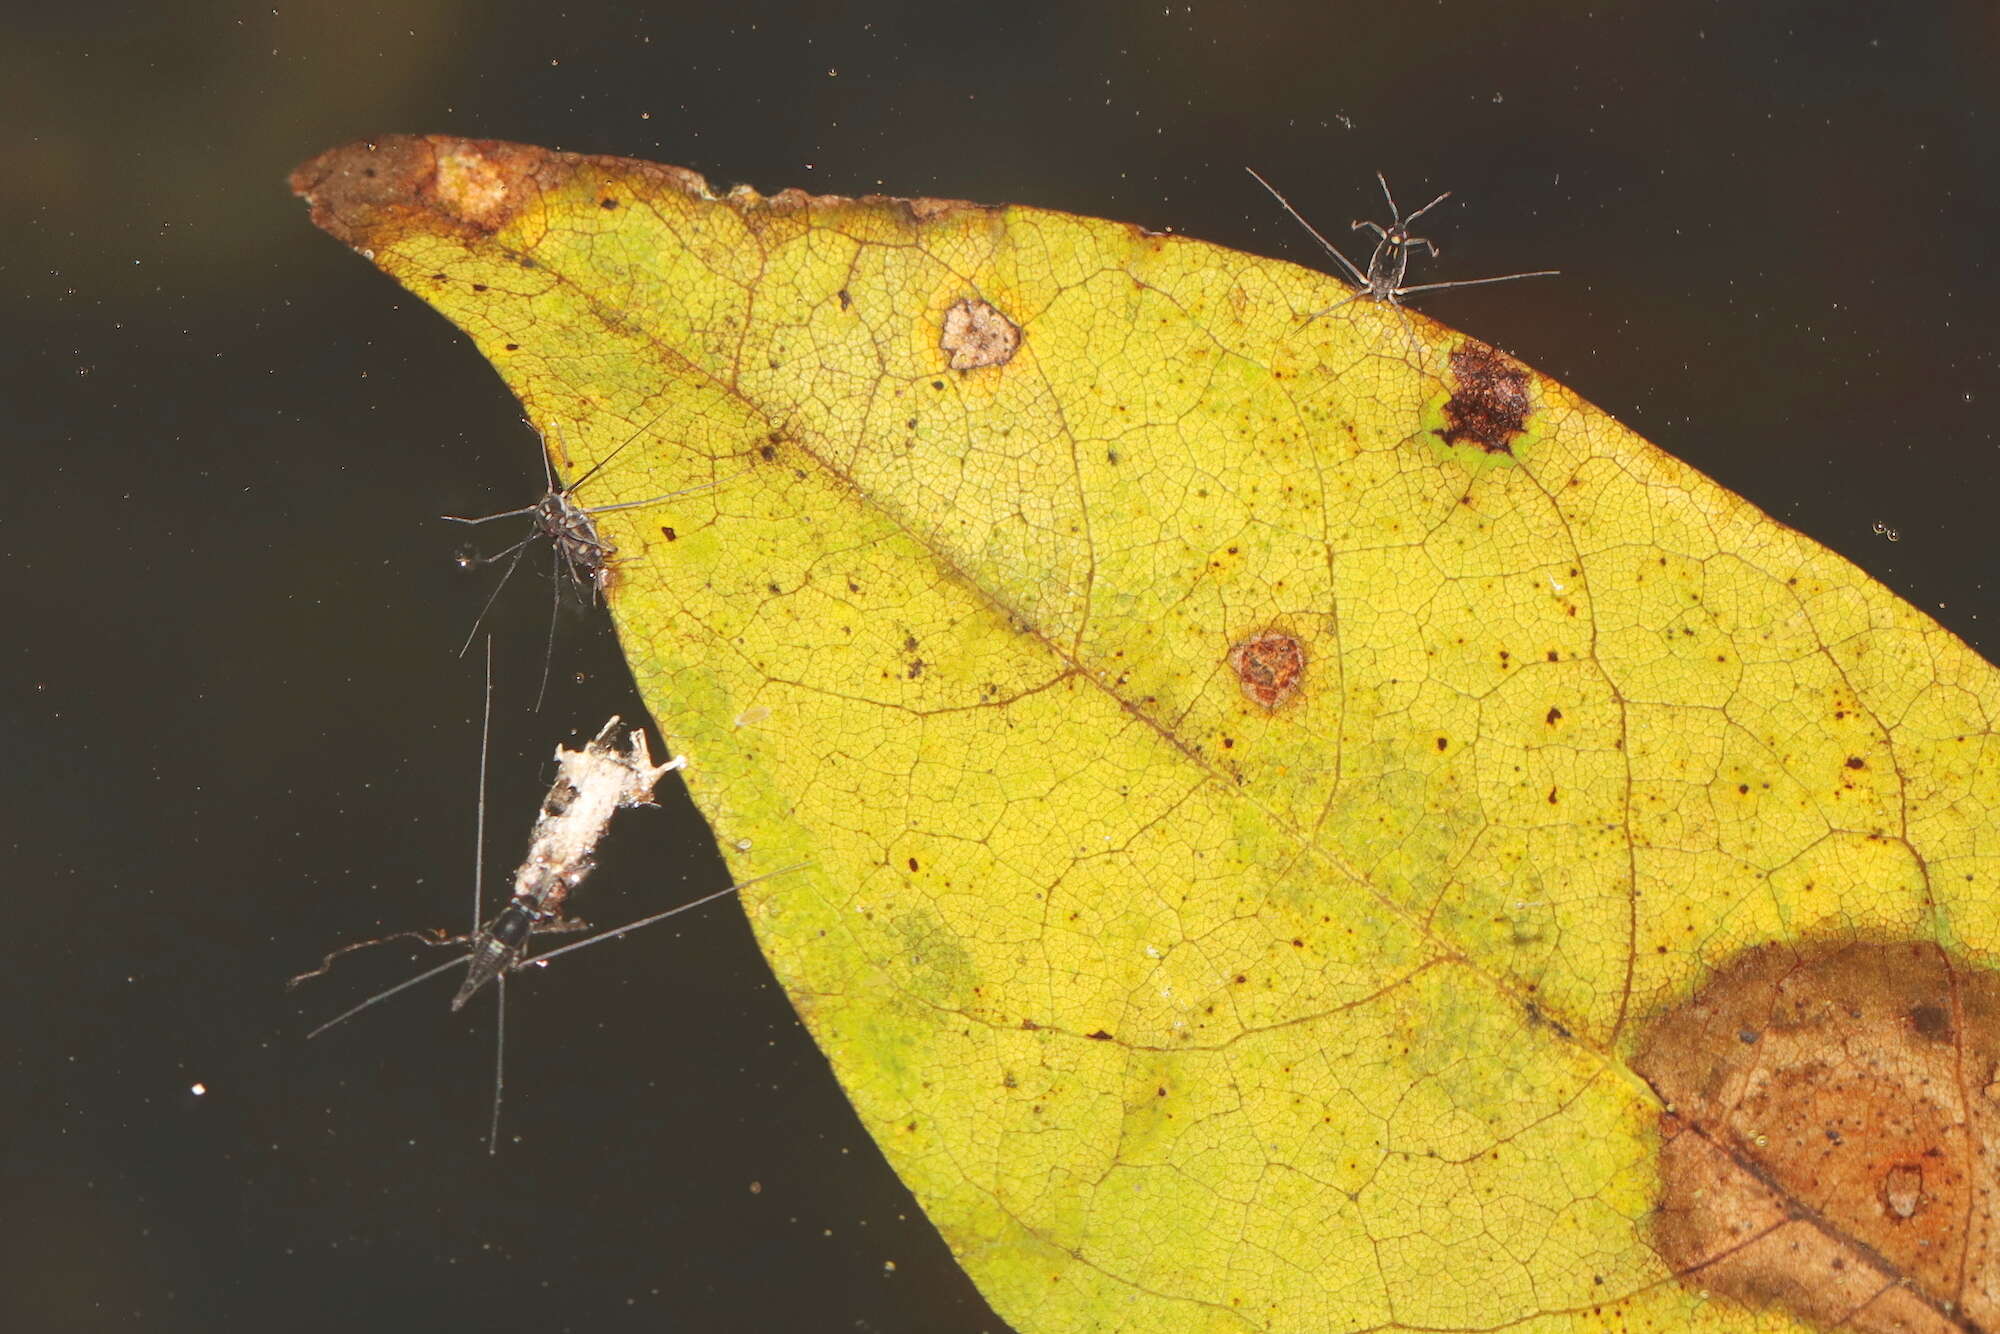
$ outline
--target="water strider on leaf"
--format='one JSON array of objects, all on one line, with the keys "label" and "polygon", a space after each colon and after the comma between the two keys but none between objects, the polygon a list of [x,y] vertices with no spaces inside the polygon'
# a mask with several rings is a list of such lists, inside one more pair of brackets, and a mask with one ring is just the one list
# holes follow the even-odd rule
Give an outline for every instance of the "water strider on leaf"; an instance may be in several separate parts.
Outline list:
[{"label": "water strider on leaf", "polygon": [[1402,216],[1382,173],[1376,173],[1390,210],[1391,222],[1387,227],[1367,220],[1351,222],[1351,229],[1373,231],[1378,238],[1365,272],[1321,234],[1280,192],[1252,168],[1245,168],[1320,245],[1359,289],[1350,296],[1303,317],[1305,322],[1324,316],[1356,299],[1365,298],[1400,306],[1405,296],[1424,291],[1491,284],[1538,276],[1557,276],[1558,270],[1531,271],[1471,280],[1453,280],[1411,285],[1404,284],[1411,251],[1420,248],[1434,258],[1440,251],[1428,238],[1412,236],[1408,227],[1451,195],[1445,191],[1407,217]]},{"label": "water strider on leaf", "polygon": [[[573,482],[562,483],[545,447],[542,452],[546,487],[545,495],[530,505],[477,517],[444,515],[440,518],[470,526],[508,518],[528,517],[534,530],[511,546],[485,557],[461,554],[458,563],[465,568],[508,561],[459,652],[462,658],[529,545],[541,537],[550,540],[553,571],[567,573],[573,585],[594,601],[605,588],[618,549],[598,531],[595,519],[600,515],[649,506],[711,489],[720,483],[713,482],[644,499],[593,506],[579,505],[575,493],[660,420],[656,415]],[[554,628],[561,597],[559,582],[552,590],[549,636],[535,708],[538,712],[545,694],[553,651]]]}]

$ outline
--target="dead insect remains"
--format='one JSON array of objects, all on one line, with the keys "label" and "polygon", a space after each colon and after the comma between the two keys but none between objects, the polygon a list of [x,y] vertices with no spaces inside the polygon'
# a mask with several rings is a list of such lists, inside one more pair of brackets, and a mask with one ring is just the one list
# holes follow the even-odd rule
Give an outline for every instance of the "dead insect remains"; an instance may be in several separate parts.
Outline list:
[{"label": "dead insect remains", "polygon": [[[436,946],[465,946],[465,953],[363,1000],[307,1033],[309,1040],[413,986],[464,965],[467,972],[450,1004],[455,1012],[490,981],[497,985],[499,1008],[489,1152],[496,1152],[504,1077],[505,975],[576,949],[614,939],[803,865],[798,863],[729,886],[680,905],[531,958],[527,951],[534,936],[590,930],[588,923],[562,915],[566,900],[594,868],[596,849],[618,809],[653,804],[653,788],[664,775],[685,766],[684,756],[654,765],[643,729],[622,736],[616,715],[582,749],[556,748],[558,773],[542,803],[532,831],[529,852],[514,874],[514,892],[499,912],[481,921],[488,727],[482,726],[473,929],[462,936],[410,930],[345,946],[326,955],[319,967],[291,978],[289,988],[328,971],[335,959],[352,951],[403,937]],[[486,713],[490,725],[490,677]]]}]

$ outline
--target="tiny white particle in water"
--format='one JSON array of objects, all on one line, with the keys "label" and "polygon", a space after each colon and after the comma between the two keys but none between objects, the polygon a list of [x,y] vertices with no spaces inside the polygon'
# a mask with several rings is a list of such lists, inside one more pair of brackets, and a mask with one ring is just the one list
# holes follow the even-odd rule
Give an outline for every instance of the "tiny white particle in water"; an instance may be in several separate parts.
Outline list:
[{"label": "tiny white particle in water", "polygon": [[197,1082],[190,1086],[191,1093],[196,1096],[203,1096],[207,1091],[205,1083]]}]

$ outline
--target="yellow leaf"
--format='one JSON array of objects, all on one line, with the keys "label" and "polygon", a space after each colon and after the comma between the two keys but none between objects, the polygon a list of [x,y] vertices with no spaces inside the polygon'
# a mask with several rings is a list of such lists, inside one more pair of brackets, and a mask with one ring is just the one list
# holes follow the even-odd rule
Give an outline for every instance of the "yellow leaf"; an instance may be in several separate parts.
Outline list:
[{"label": "yellow leaf", "polygon": [[332,151],[294,175],[317,220],[465,328],[521,398],[568,479],[643,432],[578,498],[590,506],[716,487],[597,520],[616,552],[608,594],[635,675],[737,873],[813,863],[744,896],[763,949],[865,1123],[996,1309],[1023,1331],[1490,1330],[1986,1329],[2000,1312],[1992,1234],[2000,852],[1995,671],[1859,572],[1497,351],[1395,306],[1352,301],[1326,276],[1179,237],[1029,208],[710,190],[688,171],[493,143],[401,137]]}]

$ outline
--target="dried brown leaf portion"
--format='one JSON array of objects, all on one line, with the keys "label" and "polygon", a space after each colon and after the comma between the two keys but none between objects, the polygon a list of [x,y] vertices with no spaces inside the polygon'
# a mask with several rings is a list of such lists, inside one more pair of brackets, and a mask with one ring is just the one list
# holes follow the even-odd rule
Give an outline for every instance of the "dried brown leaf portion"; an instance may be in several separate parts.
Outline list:
[{"label": "dried brown leaf portion", "polygon": [[1746,952],[1686,1002],[1656,1017],[1643,1033],[1633,1062],[1669,1106],[1662,1118],[1662,1197],[1653,1219],[1653,1241],[1684,1283],[1756,1307],[1777,1305],[1817,1326],[1894,1334],[1946,1334],[2000,1329],[2000,1253],[1995,1241],[1996,1100],[1989,1092],[2000,1056],[2000,979],[1926,942],[1766,945]]},{"label": "dried brown leaf portion", "polygon": [[[539,195],[557,192],[581,171],[622,184],[624,192],[640,202],[672,192],[708,199],[717,198],[703,175],[684,168],[612,156],[574,154],[503,141],[402,134],[345,144],[306,161],[289,175],[292,191],[309,202],[313,223],[353,248],[369,251],[390,245],[401,235],[453,232],[470,237],[491,237]],[[758,215],[782,215],[801,210],[896,203],[915,224],[961,209],[994,211],[962,200],[866,196],[858,200],[789,189],[767,198],[741,185],[721,198],[755,224]],[[621,208],[628,200],[610,194],[597,202],[604,209]]]}]

